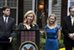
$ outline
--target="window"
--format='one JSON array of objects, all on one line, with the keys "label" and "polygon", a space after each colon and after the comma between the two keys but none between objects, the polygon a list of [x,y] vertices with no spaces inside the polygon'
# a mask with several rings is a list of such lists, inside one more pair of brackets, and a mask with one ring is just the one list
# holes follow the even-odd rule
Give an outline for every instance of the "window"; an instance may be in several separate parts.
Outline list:
[{"label": "window", "polygon": [[7,0],[7,5],[10,7],[17,7],[17,0]]},{"label": "window", "polygon": [[4,2],[5,4],[4,0],[0,0],[0,7],[4,6]]}]

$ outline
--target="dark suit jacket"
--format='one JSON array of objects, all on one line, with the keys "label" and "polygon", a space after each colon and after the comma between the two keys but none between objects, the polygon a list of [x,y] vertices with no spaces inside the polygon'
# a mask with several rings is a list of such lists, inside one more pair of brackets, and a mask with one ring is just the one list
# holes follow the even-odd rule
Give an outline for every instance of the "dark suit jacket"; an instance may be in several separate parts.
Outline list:
[{"label": "dark suit jacket", "polygon": [[11,35],[12,37],[12,32],[14,28],[15,22],[13,18],[9,17],[8,19],[8,23],[6,25],[3,18],[4,17],[0,17],[0,42],[5,42],[3,43],[9,42],[9,39],[8,39]]},{"label": "dark suit jacket", "polygon": [[62,24],[62,30],[65,38],[70,39],[69,37],[69,33],[74,33],[74,25],[72,25],[71,21],[71,17],[69,16],[65,16],[67,17],[63,17]]}]

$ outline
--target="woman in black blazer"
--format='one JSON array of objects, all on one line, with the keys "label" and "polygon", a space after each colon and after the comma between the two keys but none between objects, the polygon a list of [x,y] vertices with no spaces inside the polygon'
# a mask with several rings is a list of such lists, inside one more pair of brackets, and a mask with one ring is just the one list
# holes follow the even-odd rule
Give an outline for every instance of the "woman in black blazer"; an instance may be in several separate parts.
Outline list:
[{"label": "woman in black blazer", "polygon": [[35,13],[31,10],[25,13],[23,23],[20,23],[19,26],[20,31],[21,30],[25,29],[30,30],[39,30],[39,28],[36,22],[37,19]]}]

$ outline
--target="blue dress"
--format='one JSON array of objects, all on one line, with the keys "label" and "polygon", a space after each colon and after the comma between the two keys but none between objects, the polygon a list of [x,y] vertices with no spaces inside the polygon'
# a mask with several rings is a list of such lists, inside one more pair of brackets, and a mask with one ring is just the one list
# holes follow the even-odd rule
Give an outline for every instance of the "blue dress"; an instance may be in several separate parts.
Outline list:
[{"label": "blue dress", "polygon": [[58,25],[54,28],[51,29],[46,25],[44,29],[45,29],[46,35],[47,37],[45,46],[45,50],[58,50],[58,33],[57,33],[60,28],[60,26]]}]

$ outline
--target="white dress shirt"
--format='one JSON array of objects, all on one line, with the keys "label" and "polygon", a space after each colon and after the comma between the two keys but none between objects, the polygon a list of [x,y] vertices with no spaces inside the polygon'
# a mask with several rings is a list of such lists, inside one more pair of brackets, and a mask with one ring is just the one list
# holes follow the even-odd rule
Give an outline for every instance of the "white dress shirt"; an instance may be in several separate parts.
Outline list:
[{"label": "white dress shirt", "polygon": [[73,26],[74,18],[74,17],[71,16],[71,22]]},{"label": "white dress shirt", "polygon": [[[4,22],[8,23],[8,17],[3,16]],[[5,22],[5,18],[7,18],[6,20]]]},{"label": "white dress shirt", "polygon": [[28,30],[32,27],[31,26],[27,24],[24,24]]}]

